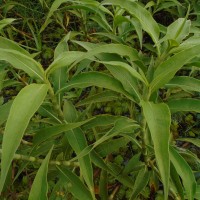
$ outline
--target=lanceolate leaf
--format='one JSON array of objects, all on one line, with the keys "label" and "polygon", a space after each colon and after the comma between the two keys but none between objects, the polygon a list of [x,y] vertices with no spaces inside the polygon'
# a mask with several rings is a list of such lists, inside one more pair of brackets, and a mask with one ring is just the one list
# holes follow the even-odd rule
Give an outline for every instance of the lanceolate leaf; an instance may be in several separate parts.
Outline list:
[{"label": "lanceolate leaf", "polygon": [[65,87],[64,87],[58,92],[61,92],[65,90],[68,90],[72,88],[83,88],[91,86],[96,86],[106,88],[114,91],[123,94],[129,98],[129,99],[134,100],[124,89],[120,82],[114,78],[106,74],[98,72],[90,72],[86,73],[83,73],[78,75],[74,77],[67,83]]},{"label": "lanceolate leaf", "polygon": [[40,33],[45,30],[45,29],[50,22],[50,18],[62,3],[71,1],[73,0],[55,0],[52,5],[47,16],[45,21],[40,30]]},{"label": "lanceolate leaf", "polygon": [[1,112],[0,117],[0,125],[1,125],[7,120],[10,110],[11,106],[13,102],[14,101],[9,101],[9,102],[0,106],[0,114]]},{"label": "lanceolate leaf", "polygon": [[170,145],[170,159],[175,168],[177,172],[180,176],[183,182],[184,187],[186,191],[187,197],[189,200],[193,200],[196,188],[196,181],[193,173],[190,167],[180,154],[172,147]]},{"label": "lanceolate leaf", "polygon": [[158,89],[163,86],[171,80],[179,69],[189,61],[196,56],[198,56],[200,53],[200,45],[196,45],[196,46],[191,47],[184,50],[179,53],[178,53],[171,57],[167,60],[161,63],[157,68],[154,74],[154,78],[150,85],[152,93]]},{"label": "lanceolate leaf", "polygon": [[93,200],[93,199],[89,191],[86,187],[76,175],[66,168],[62,168],[57,167],[60,172],[61,177],[66,181],[68,185],[68,189],[74,196],[75,197],[80,200],[82,199],[89,200]]},{"label": "lanceolate leaf", "polygon": [[81,57],[85,54],[84,52],[76,51],[66,51],[68,52],[63,52],[60,56],[56,57],[56,58],[46,70],[45,72],[47,75],[47,76],[55,70],[60,68],[67,67],[68,67],[75,61],[80,57]]},{"label": "lanceolate leaf", "polygon": [[172,113],[173,112],[184,111],[188,112],[186,111],[192,112],[196,112],[200,113],[200,100],[198,99],[193,99],[189,98],[183,99],[183,98],[181,99],[177,99],[171,100],[167,103]]},{"label": "lanceolate leaf", "polygon": [[[90,59],[94,60],[94,56],[96,56],[102,54],[102,53],[117,54],[124,57],[130,57],[128,58],[132,61],[136,61],[140,60],[138,54],[138,53],[135,49],[125,45],[119,44],[115,44],[95,45],[93,44],[91,45],[86,42],[78,42],[78,44],[80,44],[85,47],[88,51],[89,52],[71,51],[65,52],[58,56],[54,62],[47,68],[46,73],[47,75],[51,74],[54,70],[62,67],[66,67],[68,66],[69,68],[70,69],[76,65],[80,62],[85,59]],[[99,57],[101,61],[101,57],[99,56]],[[69,67],[69,64],[70,65],[72,66]]]},{"label": "lanceolate leaf", "polygon": [[57,125],[45,128],[40,129],[36,131],[35,130],[35,135],[33,141],[35,145],[40,143],[44,141],[49,139],[50,138],[57,136],[61,133],[77,128],[86,123],[89,122],[89,121],[95,119],[93,118],[80,122],[71,123],[65,124]]},{"label": "lanceolate leaf", "polygon": [[104,0],[102,4],[104,5],[109,4],[113,5],[117,5],[124,9],[132,15],[137,18],[140,23],[141,23],[142,27],[151,37],[155,44],[157,44],[158,43],[159,35],[160,32],[159,27],[155,20],[153,19],[151,14],[144,8],[137,3],[139,2],[133,2],[128,0],[124,1],[118,0]]},{"label": "lanceolate leaf", "polygon": [[189,91],[193,91],[200,92],[200,80],[196,79],[192,77],[180,76],[175,76],[172,80],[167,83],[166,86],[170,88],[173,87],[179,87],[183,89],[184,90]]},{"label": "lanceolate leaf", "polygon": [[[87,142],[87,141],[83,132],[80,128],[78,128],[67,132],[66,134],[67,140],[68,138],[69,143],[74,150],[77,155],[84,149],[88,147]],[[93,197],[94,197],[94,192],[93,175],[93,171],[90,156],[88,155],[83,156],[85,157],[79,158],[80,165],[80,169],[84,179],[87,184],[90,191]]]},{"label": "lanceolate leaf", "polygon": [[36,200],[34,199],[43,200],[47,200],[48,198],[47,199],[48,186],[47,179],[48,165],[50,158],[53,147],[52,147],[46,157],[43,161],[42,164],[37,173],[33,183],[31,189],[28,200]]},{"label": "lanceolate leaf", "polygon": [[4,37],[0,36],[0,48],[5,49],[11,50],[15,50],[20,52],[28,56],[30,56],[29,52],[24,49],[23,48],[19,46],[19,44],[11,40]]},{"label": "lanceolate leaf", "polygon": [[12,23],[15,19],[11,18],[7,18],[0,21],[0,30],[4,28],[6,26]]},{"label": "lanceolate leaf", "polygon": [[176,140],[183,141],[191,143],[200,148],[200,139],[196,138],[179,138]]},{"label": "lanceolate leaf", "polygon": [[138,53],[135,49],[130,47],[126,45],[118,44],[109,44],[99,45],[91,43],[85,42],[79,42],[75,41],[84,48],[88,50],[88,52],[84,54],[76,60],[71,67],[75,66],[76,64],[85,59],[90,59],[94,60],[94,56],[99,58],[99,60],[104,61],[106,61],[104,56],[101,55],[103,54],[117,54],[121,56],[122,57],[127,57],[131,60],[129,61],[136,61],[140,60]]},{"label": "lanceolate leaf", "polygon": [[97,94],[91,95],[87,98],[82,100],[76,104],[76,106],[80,106],[89,104],[94,103],[101,102],[105,102],[117,100],[119,99],[119,94],[115,92],[111,91],[103,91]]},{"label": "lanceolate leaf", "polygon": [[160,104],[155,104],[151,102],[146,102],[142,101],[141,105],[142,105],[143,110],[151,135],[153,141],[155,154],[158,167],[160,172],[161,178],[164,187],[165,199],[167,200],[168,198],[169,182],[170,169],[169,150],[169,144],[170,128],[171,118],[169,109],[167,105],[162,103]]},{"label": "lanceolate leaf", "polygon": [[184,192],[180,177],[179,176],[174,166],[171,164],[170,166],[170,170],[171,180],[176,188],[176,189],[178,193],[182,200],[183,198],[184,200]]},{"label": "lanceolate leaf", "polygon": [[17,96],[13,102],[8,118],[5,129],[5,132],[3,137],[2,150],[1,171],[0,188],[0,192],[2,191],[7,174],[13,158],[14,154],[16,151],[18,147],[23,136],[24,132],[27,127],[30,120],[33,115],[38,109],[39,107],[42,103],[46,95],[48,88],[49,87],[45,84],[31,84],[22,89]]},{"label": "lanceolate leaf", "polygon": [[144,166],[142,169],[140,169],[135,181],[133,188],[133,190],[131,195],[130,200],[135,200],[140,193],[145,187],[148,184],[149,180],[149,176],[150,174],[147,168],[147,167]]},{"label": "lanceolate leaf", "polygon": [[[84,149],[88,147],[87,141],[84,133],[81,128],[77,128],[66,132],[65,135],[69,143],[77,155]],[[81,175],[82,175],[90,191],[93,198],[94,198],[95,194],[94,193],[93,172],[93,170],[90,157],[91,156],[87,155],[79,159]],[[64,107],[65,107],[64,111],[65,120],[68,122],[73,122],[77,120],[77,112],[75,108],[71,102],[70,101],[66,101]]]},{"label": "lanceolate leaf", "polygon": [[32,58],[30,54],[14,42],[9,40],[2,37],[0,37],[0,60],[3,60],[8,62],[14,67],[18,69],[21,69],[27,73],[32,77],[43,80],[44,78],[44,71],[41,65]]},{"label": "lanceolate leaf", "polygon": [[[126,133],[130,133],[132,134],[134,130],[135,130],[141,127],[135,122],[137,121],[124,117],[122,118],[121,118],[116,121],[115,122],[114,127],[112,128],[107,132],[104,135],[91,145],[88,146],[81,151],[78,156],[70,160],[73,161],[77,159],[81,158],[89,153],[95,148],[104,142],[118,135],[126,137]],[[130,137],[127,138],[130,139]],[[119,134],[122,133],[121,135]]]}]

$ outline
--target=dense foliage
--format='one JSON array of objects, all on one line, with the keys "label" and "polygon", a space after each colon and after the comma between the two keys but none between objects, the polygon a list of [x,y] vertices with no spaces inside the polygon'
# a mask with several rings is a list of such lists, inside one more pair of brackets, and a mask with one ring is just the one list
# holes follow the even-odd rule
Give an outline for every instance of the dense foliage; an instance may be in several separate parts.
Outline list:
[{"label": "dense foliage", "polygon": [[0,0],[0,137],[1,170],[0,189],[2,199],[27,199],[31,200],[40,199],[69,199],[92,200],[99,199],[103,200],[142,199],[187,199],[191,200],[200,199],[200,165],[199,154],[200,141],[199,137],[200,125],[200,55],[200,2],[196,0],[189,1],[163,0],[146,1],[128,0],[106,0],[102,1],[90,0],[20,0],[16,1]]}]

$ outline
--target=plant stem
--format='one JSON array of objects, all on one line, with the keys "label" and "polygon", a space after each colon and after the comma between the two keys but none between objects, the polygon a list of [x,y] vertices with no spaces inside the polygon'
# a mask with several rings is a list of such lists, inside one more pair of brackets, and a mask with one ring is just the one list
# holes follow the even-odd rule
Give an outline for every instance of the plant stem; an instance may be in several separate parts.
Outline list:
[{"label": "plant stem", "polygon": [[[23,155],[19,154],[14,154],[14,158],[12,159],[19,160],[23,160],[27,161],[32,162],[42,163],[43,161],[43,159],[35,158],[37,157]],[[77,162],[64,161],[50,160],[49,164],[52,165],[60,165],[75,167],[79,167],[79,163]],[[2,149],[0,149],[0,154],[2,154]]]},{"label": "plant stem", "polygon": [[47,82],[49,86],[49,94],[53,105],[54,111],[58,114],[58,118],[59,117],[61,121],[64,121],[64,116],[62,111],[57,101],[53,88],[52,88],[50,83],[48,80]]},{"label": "plant stem", "polygon": [[141,125],[142,129],[141,133],[142,145],[142,154],[144,162],[147,163],[147,151],[145,139],[147,133],[146,128],[146,123],[147,125],[146,120],[142,112],[142,118]]}]

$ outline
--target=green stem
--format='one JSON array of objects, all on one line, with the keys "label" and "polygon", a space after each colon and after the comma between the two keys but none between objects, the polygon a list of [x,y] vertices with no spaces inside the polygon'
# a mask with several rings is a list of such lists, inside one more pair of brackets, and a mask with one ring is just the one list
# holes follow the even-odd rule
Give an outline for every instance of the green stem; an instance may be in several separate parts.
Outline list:
[{"label": "green stem", "polygon": [[[43,159],[41,159],[31,156],[27,156],[19,154],[14,154],[14,158],[12,159],[19,160],[23,160],[27,161],[32,162],[42,163],[43,161]],[[60,165],[75,167],[79,167],[79,163],[77,162],[64,161],[50,160],[49,164],[52,165]],[[0,149],[0,154],[2,154],[2,149]]]},{"label": "green stem", "polygon": [[141,125],[142,129],[141,133],[142,145],[141,144],[142,148],[142,152],[143,158],[145,163],[147,163],[147,151],[145,139],[147,133],[146,128],[147,123],[145,118],[143,114],[142,113],[142,118]]},{"label": "green stem", "polygon": [[57,99],[54,92],[53,88],[52,88],[50,83],[47,79],[47,83],[49,86],[49,95],[52,102],[54,111],[58,114],[59,119],[62,121],[64,121],[64,115],[57,101]]}]

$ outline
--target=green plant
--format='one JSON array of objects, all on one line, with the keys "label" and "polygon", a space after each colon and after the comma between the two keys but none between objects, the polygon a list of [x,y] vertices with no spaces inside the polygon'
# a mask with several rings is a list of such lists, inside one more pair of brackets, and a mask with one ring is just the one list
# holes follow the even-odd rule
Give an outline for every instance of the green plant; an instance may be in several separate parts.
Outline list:
[{"label": "green plant", "polygon": [[[16,43],[4,37],[0,37],[0,59],[11,64],[15,69],[3,62],[0,77],[3,84],[0,89],[6,88],[5,81],[8,71],[12,73],[13,78],[18,80],[16,84],[11,83],[19,93],[15,98],[0,106],[1,117],[0,122],[3,126],[6,121],[2,144],[0,191],[5,191],[11,183],[11,164],[13,159],[24,160],[18,167],[15,181],[26,167],[32,169],[39,168],[36,175],[28,199],[34,199],[37,193],[37,198],[48,199],[61,198],[66,199],[113,199],[118,196],[122,199],[125,195],[127,199],[146,199],[150,197],[166,199],[199,199],[199,182],[198,173],[200,165],[199,158],[189,150],[186,150],[175,141],[176,137],[173,133],[177,131],[177,124],[173,119],[174,113],[187,112],[200,112],[199,88],[200,81],[196,78],[191,76],[199,65],[200,41],[199,35],[191,32],[191,21],[187,19],[189,10],[185,18],[178,19],[161,31],[161,27],[153,18],[150,12],[139,3],[134,1],[106,0],[100,4],[96,1],[75,1],[73,5],[65,5],[76,15],[80,12],[86,21],[92,19],[102,26],[101,32],[92,35],[100,43],[74,40],[76,33],[70,31],[57,46],[54,52],[54,60],[46,69],[27,52]],[[70,1],[54,1],[43,27],[46,28],[48,21],[60,5]],[[199,147],[199,139],[185,138],[177,138],[178,142],[185,141]],[[94,6],[96,11],[95,21],[93,16],[88,16]],[[179,75],[184,68],[190,72],[184,76]],[[186,121],[193,124],[189,114]],[[117,105],[117,101],[124,102],[123,106]],[[144,45],[143,41],[144,37],[148,38]],[[108,38],[112,41],[105,45]],[[109,25],[110,18],[114,23]],[[89,33],[84,29],[87,38]],[[95,113],[103,107],[99,114]],[[100,16],[104,21],[98,21]],[[133,32],[135,37],[129,37]],[[126,107],[126,112],[120,109]],[[113,105],[108,103],[116,101]],[[22,77],[27,77],[26,82]],[[121,116],[127,112],[127,116]],[[115,113],[113,115],[104,113]]]}]

